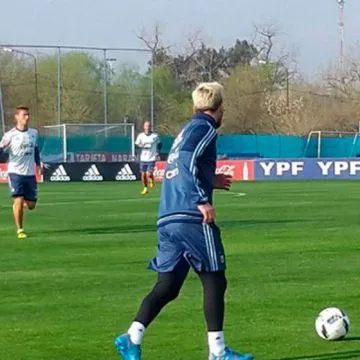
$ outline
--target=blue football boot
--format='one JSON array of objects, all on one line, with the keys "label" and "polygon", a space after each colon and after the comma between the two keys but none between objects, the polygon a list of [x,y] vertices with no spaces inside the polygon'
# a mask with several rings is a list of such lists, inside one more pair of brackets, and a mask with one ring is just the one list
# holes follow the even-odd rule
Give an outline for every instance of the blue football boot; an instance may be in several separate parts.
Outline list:
[{"label": "blue football boot", "polygon": [[136,345],[131,342],[130,337],[128,334],[124,334],[115,338],[115,339],[114,343],[117,350],[121,356],[123,360],[141,360],[141,350],[140,345]]},{"label": "blue football boot", "polygon": [[212,354],[210,355],[209,360],[253,360],[254,358],[253,356],[249,354],[243,355],[232,350],[228,348],[225,348],[224,354],[220,356],[216,356]]}]

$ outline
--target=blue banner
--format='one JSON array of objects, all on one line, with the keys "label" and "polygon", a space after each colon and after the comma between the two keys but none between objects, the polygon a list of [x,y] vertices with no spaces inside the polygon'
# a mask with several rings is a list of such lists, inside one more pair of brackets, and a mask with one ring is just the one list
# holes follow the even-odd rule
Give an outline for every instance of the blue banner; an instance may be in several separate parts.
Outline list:
[{"label": "blue banner", "polygon": [[263,159],[255,160],[255,180],[277,180],[318,179],[352,179],[356,180],[360,179],[360,160],[354,159],[325,158],[323,159],[290,159],[286,160],[272,159]]}]

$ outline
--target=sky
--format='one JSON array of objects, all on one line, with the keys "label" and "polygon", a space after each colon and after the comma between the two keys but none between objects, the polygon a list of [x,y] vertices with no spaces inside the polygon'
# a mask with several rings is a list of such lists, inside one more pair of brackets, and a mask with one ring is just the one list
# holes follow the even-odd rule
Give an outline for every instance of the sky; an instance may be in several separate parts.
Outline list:
[{"label": "sky", "polygon": [[[139,47],[143,46],[136,36],[143,29],[150,29],[155,22],[159,23],[166,43],[180,47],[185,41],[187,34],[199,31],[208,44],[216,47],[222,45],[231,46],[236,38],[252,40],[253,24],[274,24],[280,30],[277,40],[277,51],[288,50],[296,56],[298,67],[301,71],[311,76],[319,71],[328,67],[330,62],[335,62],[339,53],[339,11],[337,0],[100,0],[0,0],[0,43],[70,45],[104,47]],[[360,39],[360,0],[347,0],[345,6],[345,45],[348,52]]]}]

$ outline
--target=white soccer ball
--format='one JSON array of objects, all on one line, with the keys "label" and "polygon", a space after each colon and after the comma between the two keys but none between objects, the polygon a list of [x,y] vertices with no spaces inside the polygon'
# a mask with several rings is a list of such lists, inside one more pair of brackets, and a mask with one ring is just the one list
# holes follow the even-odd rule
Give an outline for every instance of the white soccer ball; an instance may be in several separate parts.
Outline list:
[{"label": "white soccer ball", "polygon": [[321,338],[329,341],[334,340],[339,340],[344,338],[348,334],[350,327],[350,321],[348,315],[342,310],[338,308],[332,307],[321,311],[316,320],[315,324],[316,332]]}]

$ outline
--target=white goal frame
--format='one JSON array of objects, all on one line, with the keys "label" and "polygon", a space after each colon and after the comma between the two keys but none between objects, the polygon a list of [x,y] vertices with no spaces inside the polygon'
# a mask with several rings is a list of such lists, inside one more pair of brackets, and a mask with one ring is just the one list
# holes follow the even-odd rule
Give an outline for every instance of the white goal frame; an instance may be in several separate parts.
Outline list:
[{"label": "white goal frame", "polygon": [[307,151],[309,147],[310,142],[313,136],[316,135],[317,137],[317,158],[321,158],[321,141],[324,136],[329,135],[333,137],[341,137],[346,136],[350,137],[353,136],[353,140],[351,150],[349,156],[350,157],[352,157],[356,143],[360,135],[360,132],[335,131],[317,130],[315,131],[311,131],[308,135],[306,145],[304,151],[304,157],[306,157]]},{"label": "white goal frame", "polygon": [[67,162],[68,146],[67,142],[68,130],[69,127],[87,127],[92,128],[99,127],[99,128],[103,127],[103,129],[98,130],[97,133],[104,132],[106,137],[109,130],[119,127],[124,128],[130,128],[131,146],[131,154],[134,158],[135,154],[135,123],[118,123],[104,124],[100,123],[92,124],[64,124],[54,125],[48,125],[44,126],[44,129],[59,129],[59,136],[62,136],[63,140],[62,152],[63,158],[63,162]]}]

